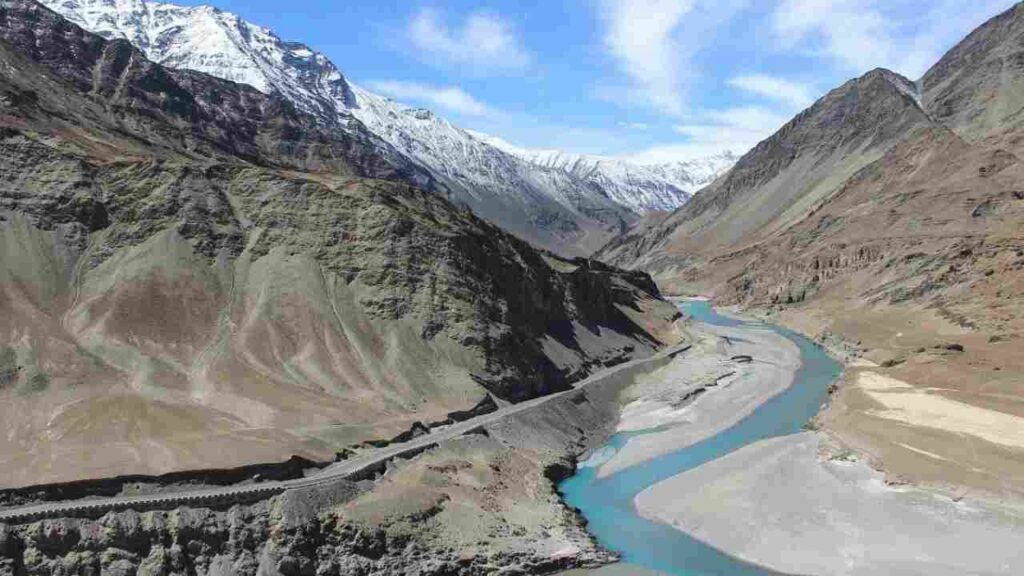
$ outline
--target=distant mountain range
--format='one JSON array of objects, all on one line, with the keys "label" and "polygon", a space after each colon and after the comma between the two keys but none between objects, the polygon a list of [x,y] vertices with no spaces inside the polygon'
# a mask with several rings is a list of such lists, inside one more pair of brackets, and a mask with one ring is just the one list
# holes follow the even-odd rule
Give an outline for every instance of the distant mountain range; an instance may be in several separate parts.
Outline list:
[{"label": "distant mountain range", "polygon": [[351,83],[327,57],[300,43],[283,41],[269,29],[246,22],[235,15],[209,6],[187,7],[133,0],[46,0],[42,3],[84,28],[105,37],[127,39],[153,61],[171,68],[193,70],[251,86],[265,93],[278,92],[299,109],[318,118],[323,125],[343,130],[367,130],[382,140],[382,153],[410,164],[402,172],[416,176],[413,184],[437,191],[525,239],[564,254],[588,254],[637,220],[644,212],[673,210],[729,167],[735,159],[726,153],[700,161],[648,166],[601,158],[512,150],[494,138],[465,130],[427,110],[403,105]]}]

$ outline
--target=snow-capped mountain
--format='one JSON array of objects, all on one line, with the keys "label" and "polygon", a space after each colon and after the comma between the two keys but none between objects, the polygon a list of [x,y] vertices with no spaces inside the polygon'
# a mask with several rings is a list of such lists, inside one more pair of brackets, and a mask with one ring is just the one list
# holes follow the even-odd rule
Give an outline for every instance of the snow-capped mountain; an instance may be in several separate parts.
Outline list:
[{"label": "snow-capped mountain", "polygon": [[598,185],[614,200],[639,212],[673,210],[690,198],[692,193],[709,184],[728,170],[739,157],[728,151],[697,160],[652,164],[644,164],[608,157],[568,153],[557,150],[538,150],[518,147],[500,138],[470,130],[471,134],[489,144],[541,168],[559,170]]},{"label": "snow-capped mountain", "polygon": [[695,163],[643,166],[610,159],[521,150],[484,135],[469,132],[424,109],[407,106],[364,89],[348,81],[339,69],[325,56],[300,43],[283,41],[269,29],[209,6],[188,7],[137,0],[42,0],[43,4],[86,29],[106,37],[127,39],[153,60],[169,67],[197,71],[252,86],[265,93],[278,92],[301,110],[340,130],[350,129],[359,122],[409,160],[433,175],[437,189],[488,219],[525,238],[559,252],[570,254],[590,253],[647,210],[673,210],[735,161],[728,155]]}]

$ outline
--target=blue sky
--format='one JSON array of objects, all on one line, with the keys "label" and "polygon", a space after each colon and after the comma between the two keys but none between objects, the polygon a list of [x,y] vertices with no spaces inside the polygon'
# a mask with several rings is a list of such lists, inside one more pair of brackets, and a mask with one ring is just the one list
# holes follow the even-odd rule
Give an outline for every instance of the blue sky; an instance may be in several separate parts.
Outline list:
[{"label": "blue sky", "polygon": [[281,0],[214,0],[181,4],[211,4],[273,29],[285,40],[301,41],[328,55],[350,80],[403,102],[428,107],[464,127],[489,133],[521,146],[623,157],[649,162],[696,158],[725,150],[743,152],[830,89],[874,67],[886,67],[916,79],[949,48],[983,21],[1014,4],[1012,0],[559,0],[448,1],[388,0],[291,0],[283,12]]}]

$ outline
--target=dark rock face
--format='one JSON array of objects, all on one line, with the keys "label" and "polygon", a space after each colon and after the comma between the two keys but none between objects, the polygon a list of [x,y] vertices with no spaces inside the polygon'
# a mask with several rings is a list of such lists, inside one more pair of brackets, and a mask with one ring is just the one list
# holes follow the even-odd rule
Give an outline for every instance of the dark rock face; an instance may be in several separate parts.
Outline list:
[{"label": "dark rock face", "polygon": [[348,563],[358,563],[360,558],[381,557],[388,546],[385,535],[332,525],[329,537],[315,517],[299,525],[283,527],[269,502],[252,506],[237,506],[228,511],[182,508],[173,512],[162,512],[109,514],[98,520],[67,519],[46,521],[14,528],[0,525],[0,569],[11,575],[90,574],[274,574],[287,575],[316,573],[319,560],[327,571],[337,557]]},{"label": "dark rock face", "polygon": [[481,550],[472,555],[435,546],[431,541],[408,534],[346,521],[341,514],[329,512],[360,493],[353,485],[320,489],[318,494],[288,494],[267,502],[221,510],[182,508],[168,512],[114,512],[95,520],[79,519],[48,520],[20,526],[0,525],[0,574],[7,576],[38,576],[58,574],[148,574],[265,576],[338,575],[360,574],[377,576],[414,571],[418,574],[482,575],[504,566],[530,573],[542,573],[578,565],[579,558],[546,559],[523,553]]},{"label": "dark rock face", "polygon": [[[412,186],[421,176],[351,130],[330,130],[276,96],[193,72],[172,71],[147,61],[131,45],[90,35],[31,1],[0,3],[0,300],[0,314],[12,329],[0,336],[3,418],[22,433],[0,440],[0,450],[28,458],[1,482],[9,487],[127,474],[159,475],[174,470],[220,468],[283,460],[294,454],[316,461],[330,460],[340,447],[397,435],[415,423],[439,421],[480,402],[488,391],[512,402],[559,390],[598,368],[651,352],[673,337],[674,307],[661,300],[650,277],[586,260],[566,260],[536,249],[428,190]],[[97,451],[95,445],[144,437],[167,451]],[[32,472],[54,450],[79,455],[46,467],[45,476]],[[35,441],[47,426],[58,440]]]}]

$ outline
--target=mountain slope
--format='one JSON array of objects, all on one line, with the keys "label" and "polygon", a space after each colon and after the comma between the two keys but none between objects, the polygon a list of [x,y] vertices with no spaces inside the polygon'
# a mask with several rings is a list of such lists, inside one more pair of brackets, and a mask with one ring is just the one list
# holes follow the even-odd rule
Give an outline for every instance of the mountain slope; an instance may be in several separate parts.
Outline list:
[{"label": "mountain slope", "polygon": [[915,127],[928,125],[929,120],[915,99],[911,82],[891,71],[875,70],[832,91],[741,158],[725,177],[704,189],[686,205],[674,212],[654,228],[618,238],[602,249],[602,257],[624,264],[657,268],[659,260],[710,254],[756,242],[785,229],[815,206],[825,202],[843,180],[879,157],[904,134]]},{"label": "mountain slope", "polygon": [[1020,38],[1024,32],[1024,21],[1019,5],[990,20],[976,30],[941,58],[920,80],[924,104],[936,120],[954,131],[969,142],[983,142],[1004,147],[1015,153],[1021,152],[1020,134],[1024,120],[1020,111],[1024,103],[1024,47]]},{"label": "mountain slope", "polygon": [[[738,161],[733,170],[676,212],[606,246],[600,254],[611,262],[648,270],[667,291],[710,293],[719,302],[770,311],[778,321],[815,336],[860,362],[848,370],[842,388],[821,420],[847,444],[866,452],[895,477],[1017,496],[1024,493],[1024,446],[991,444],[987,423],[1008,417],[1024,427],[1024,363],[1017,351],[1024,334],[1024,163],[1020,157],[1024,111],[1024,7],[1019,4],[980,27],[950,51],[916,83],[879,69],[836,89]],[[891,397],[872,387],[881,375],[897,381]],[[978,427],[968,434],[956,423]]]},{"label": "mountain slope", "polygon": [[299,109],[316,117],[325,125],[347,131],[364,126],[398,150],[406,161],[429,172],[432,182],[413,181],[418,185],[438,190],[454,201],[470,206],[476,213],[537,244],[568,254],[587,254],[637,218],[639,211],[675,209],[704,181],[706,171],[691,174],[687,166],[631,167],[625,175],[620,163],[594,163],[586,174],[511,154],[425,110],[399,104],[350,83],[326,57],[301,44],[282,41],[268,29],[242,21],[237,16],[206,6],[191,8],[133,0],[47,0],[43,3],[85,28],[108,38],[126,38],[154,61],[171,68],[194,70],[252,86],[265,93],[279,92]]},{"label": "mountain slope", "polygon": [[0,4],[0,412],[8,432],[0,440],[4,486],[280,460],[294,454],[328,460],[344,445],[394,436],[416,421],[434,422],[478,404],[488,394],[514,401],[557,390],[606,364],[649,353],[674,337],[675,307],[659,299],[650,278],[586,260],[565,260],[536,249],[433,193],[380,177],[406,176],[356,132],[331,130],[279,97],[192,71],[163,69],[123,40],[108,41],[84,31],[33,1],[14,0]]}]

